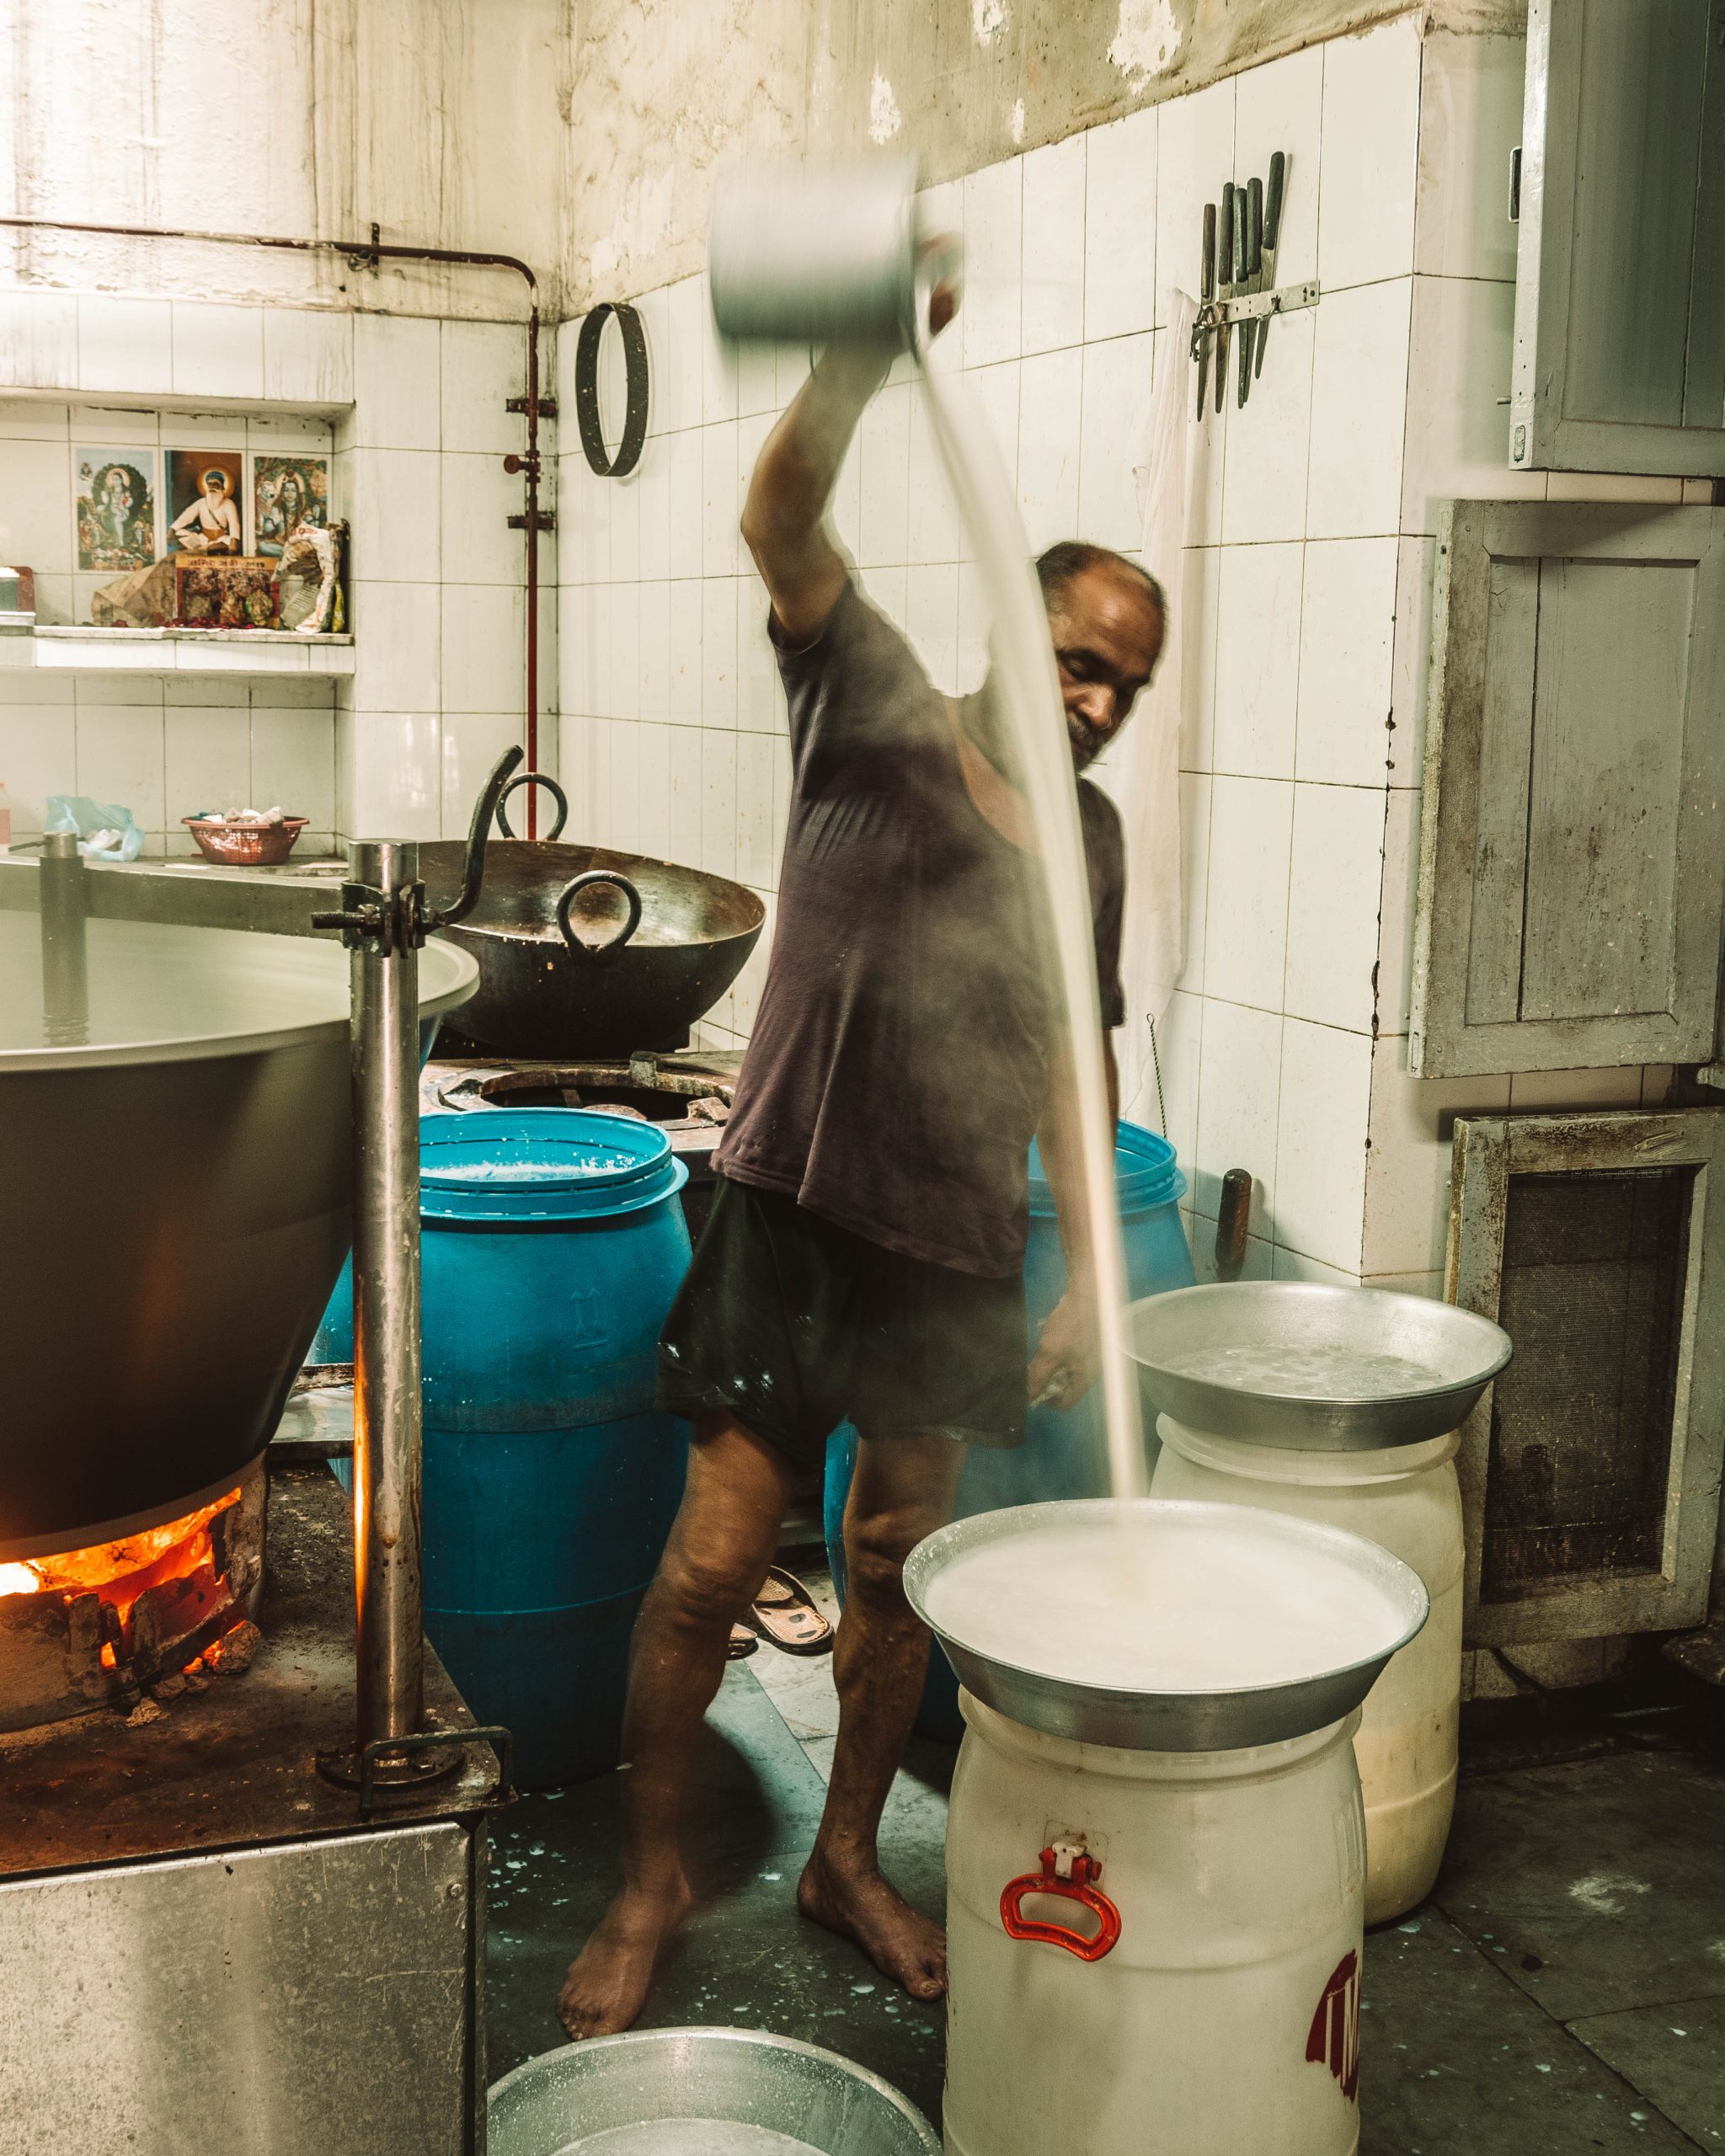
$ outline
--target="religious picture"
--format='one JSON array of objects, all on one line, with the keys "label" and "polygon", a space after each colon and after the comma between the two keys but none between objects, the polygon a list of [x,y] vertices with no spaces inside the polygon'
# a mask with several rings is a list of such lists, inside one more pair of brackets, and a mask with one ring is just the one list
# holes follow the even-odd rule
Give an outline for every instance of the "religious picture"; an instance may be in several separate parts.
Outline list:
[{"label": "religious picture", "polygon": [[259,554],[280,558],[288,538],[302,524],[322,528],[328,524],[328,459],[317,456],[254,456],[253,487],[254,547]]},{"label": "religious picture", "polygon": [[158,453],[153,448],[120,447],[76,450],[77,563],[80,571],[124,571],[148,567],[154,559]]},{"label": "religious picture", "polygon": [[243,497],[243,455],[238,451],[195,449],[168,450],[168,550],[170,553],[241,555],[243,552],[241,506]]}]

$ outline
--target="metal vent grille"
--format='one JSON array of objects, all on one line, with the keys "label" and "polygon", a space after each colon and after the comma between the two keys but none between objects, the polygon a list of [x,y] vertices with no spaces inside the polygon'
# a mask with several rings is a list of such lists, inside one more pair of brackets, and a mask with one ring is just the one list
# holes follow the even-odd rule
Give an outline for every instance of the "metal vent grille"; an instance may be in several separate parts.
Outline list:
[{"label": "metal vent grille", "polygon": [[1489,1602],[1518,1601],[1570,1579],[1600,1579],[1659,1572],[1664,1555],[1696,1167],[1688,1165],[1608,1171],[1509,1175],[1498,1315],[1515,1344],[1515,1361],[1494,1386],[1481,1572],[1481,1594]]}]

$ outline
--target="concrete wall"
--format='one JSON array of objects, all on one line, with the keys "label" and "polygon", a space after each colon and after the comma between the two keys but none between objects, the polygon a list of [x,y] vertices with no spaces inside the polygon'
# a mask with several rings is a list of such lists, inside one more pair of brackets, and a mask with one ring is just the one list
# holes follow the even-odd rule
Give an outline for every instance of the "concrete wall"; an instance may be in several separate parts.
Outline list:
[{"label": "concrete wall", "polygon": [[[565,270],[572,307],[653,289],[702,268],[708,174],[714,160],[738,151],[814,156],[867,151],[872,144],[918,155],[929,183],[944,181],[1217,81],[1278,56],[1415,8],[1417,0],[587,0],[572,15],[568,94],[569,179]],[[1525,24],[1526,0],[1427,0],[1421,19],[1474,30]]]},{"label": "concrete wall", "polygon": [[[131,0],[13,0],[0,48],[0,211],[14,215],[293,236],[366,237],[374,219],[391,241],[515,253],[555,280],[561,215],[559,96],[568,0],[489,0],[472,7],[437,0],[222,0],[218,7],[138,6]],[[0,234],[0,282],[509,318],[521,312],[519,280],[488,271],[352,270],[343,259],[62,236]]]}]

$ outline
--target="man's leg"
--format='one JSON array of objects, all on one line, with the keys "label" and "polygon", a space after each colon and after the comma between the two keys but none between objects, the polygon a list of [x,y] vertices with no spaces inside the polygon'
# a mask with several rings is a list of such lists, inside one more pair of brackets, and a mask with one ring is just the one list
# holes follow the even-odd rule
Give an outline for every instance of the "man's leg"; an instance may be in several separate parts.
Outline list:
[{"label": "man's leg", "polygon": [[930,1435],[861,1441],[844,1524],[849,1588],[835,1647],[835,1677],[840,1700],[840,1726],[822,1826],[799,1884],[798,1902],[803,1914],[855,1940],[882,1971],[920,1999],[937,1999],[946,1985],[945,1941],[941,1928],[911,1908],[879,1871],[877,1842],[882,1810],[911,1729],[926,1675],[930,1636],[905,1599],[903,1561],[918,1541],[948,1520],[965,1449],[953,1439]]},{"label": "man's leg", "polygon": [[689,1765],[703,1718],[723,1677],[731,1625],[760,1588],[772,1558],[794,1470],[789,1460],[727,1414],[697,1422],[684,1497],[661,1563],[643,1605],[633,1641],[624,1737],[622,1886],[568,1974],[557,2004],[564,2027],[576,2040],[627,2030],[642,2010],[659,1953],[680,1923],[692,1898],[678,1852],[679,1814]]}]

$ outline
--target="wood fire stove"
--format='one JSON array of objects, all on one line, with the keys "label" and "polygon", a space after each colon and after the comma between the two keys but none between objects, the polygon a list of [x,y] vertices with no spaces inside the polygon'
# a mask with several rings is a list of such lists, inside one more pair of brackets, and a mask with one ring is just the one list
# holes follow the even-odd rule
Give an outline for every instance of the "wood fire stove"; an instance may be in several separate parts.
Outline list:
[{"label": "wood fire stove", "polygon": [[[161,1677],[133,1708],[119,1672],[101,1666],[102,1620],[73,1597],[61,1630],[95,1647],[94,1702],[77,1697],[68,1718],[0,1734],[0,1941],[19,1976],[0,2019],[0,2156],[59,2148],[170,2156],[210,2145],[236,2156],[466,2156],[482,2148],[485,2075],[481,2001],[487,1814],[499,1802],[499,1762],[476,1742],[446,1779],[377,1792],[363,1819],[354,1796],[313,1771],[316,1754],[351,1740],[355,1683],[351,1510],[326,1467],[296,1465],[270,1474],[257,1643],[246,1668],[224,1673],[220,1650],[183,1689]],[[424,1682],[427,1721],[451,1732],[473,1726],[461,1699],[428,1648]]]}]

